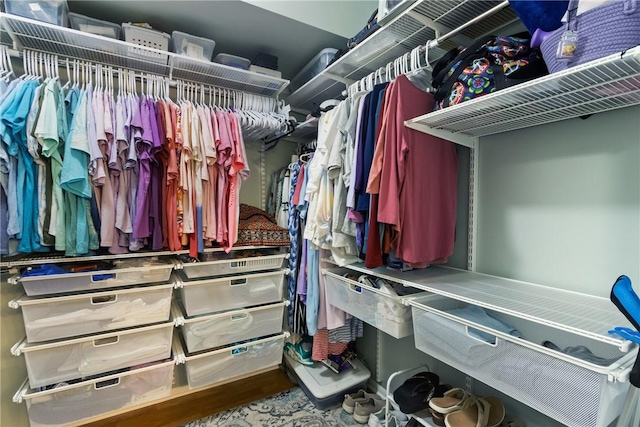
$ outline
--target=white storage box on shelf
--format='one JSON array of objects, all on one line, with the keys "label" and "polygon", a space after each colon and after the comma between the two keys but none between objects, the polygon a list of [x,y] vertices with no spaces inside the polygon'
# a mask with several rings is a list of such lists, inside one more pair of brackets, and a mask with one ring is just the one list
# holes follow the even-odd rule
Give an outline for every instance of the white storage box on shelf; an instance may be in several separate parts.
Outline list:
[{"label": "white storage box on shelf", "polygon": [[137,259],[114,262],[112,269],[108,269],[93,271],[82,271],[71,273],[39,275],[37,276],[17,275],[9,279],[10,283],[21,283],[27,295],[32,296],[72,292],[87,291],[128,286],[133,285],[167,283],[176,264],[169,258],[158,259],[154,258],[149,260]]},{"label": "white storage box on shelf", "polygon": [[171,36],[173,48],[173,52],[202,60],[210,61],[216,44],[215,41],[205,38],[192,35],[178,31],[173,31]]},{"label": "white storage box on shelf", "polygon": [[[629,385],[626,381],[635,358],[635,350],[624,355],[618,348],[598,341],[577,337],[571,333],[504,314],[485,309],[488,314],[508,322],[520,332],[521,338],[483,326],[452,314],[446,311],[467,307],[464,302],[437,295],[411,300],[413,315],[415,343],[418,349],[436,358],[541,412],[565,425],[575,427],[606,427],[620,414]],[[605,366],[594,364],[558,351],[554,351],[539,344],[548,340],[562,348],[569,346],[584,345],[598,356],[609,360]],[[478,329],[489,334],[489,338],[476,335],[470,327]]]},{"label": "white storage box on shelf", "polygon": [[284,285],[283,280],[286,269],[272,272],[190,281],[177,281],[181,296],[187,316],[195,316],[223,311],[231,309],[249,307],[264,304],[280,302],[282,298]]},{"label": "white storage box on shelf", "polygon": [[[138,26],[128,23],[122,23],[122,29],[124,33],[125,42],[131,43],[158,50],[164,51],[168,51],[169,47],[169,41],[171,37],[167,34],[159,31]],[[129,56],[135,57],[163,64],[168,64],[168,55],[160,52],[155,52],[145,49],[129,48]]]},{"label": "white storage box on shelf", "polygon": [[289,302],[283,302],[245,309],[227,311],[217,314],[192,317],[187,317],[177,300],[172,307],[173,315],[177,325],[181,327],[188,353],[193,353],[226,345],[236,342],[281,333],[283,325],[284,306]]},{"label": "white storage box on shelf", "polygon": [[282,361],[284,341],[287,333],[278,335],[202,353],[192,355],[184,353],[179,359],[185,366],[189,388],[193,389],[208,385],[214,384],[249,374],[279,365]]},{"label": "white storage box on shelf", "polygon": [[322,50],[309,62],[305,66],[290,82],[291,90],[294,91],[300,88],[310,80],[320,73],[327,67],[334,57],[338,50],[334,48],[326,48]]},{"label": "white storage box on shelf", "polygon": [[111,333],[95,335],[76,339],[50,342],[42,344],[27,344],[26,338],[10,350],[16,357],[24,353],[30,387],[41,387],[79,378],[83,378],[111,371],[169,358],[171,354],[171,341],[173,336],[174,322],[170,321],[165,323]]},{"label": "white storage box on shelf", "polygon": [[237,56],[224,53],[220,53],[216,55],[213,61],[214,62],[229,66],[236,68],[239,68],[244,70],[248,70],[251,64],[251,61],[245,58]]},{"label": "white storage box on shelf", "polygon": [[345,394],[356,392],[360,389],[367,389],[367,381],[370,379],[370,372],[364,364],[358,359],[353,359],[351,362],[355,369],[350,369],[340,373],[336,373],[321,363],[315,363],[312,365],[304,365],[293,359],[285,352],[284,359],[288,368],[287,371],[300,386],[307,396],[317,409],[324,410],[332,406],[340,404],[343,400]]},{"label": "white storage box on shelf", "polygon": [[23,0],[5,0],[4,2],[7,13],[64,27],[68,26],[68,6],[66,0],[31,0],[27,1]]},{"label": "white storage box on shelf", "polygon": [[343,276],[346,273],[361,275],[352,270],[341,268],[331,268],[322,270],[326,278],[327,299],[328,303],[354,316],[384,332],[396,338],[402,338],[413,334],[413,327],[410,307],[405,302],[418,296],[425,296],[425,291],[408,296],[392,296],[385,293],[380,290],[349,279]]},{"label": "white storage box on shelf", "polygon": [[178,267],[187,279],[198,279],[202,278],[259,271],[278,269],[282,268],[284,259],[289,257],[289,254],[277,254],[251,257],[241,258],[230,258],[229,255],[220,253],[214,253],[210,254],[206,254],[204,260],[200,262],[188,263],[183,263]]},{"label": "white storage box on shelf", "polygon": [[38,298],[23,296],[8,303],[14,309],[21,307],[28,342],[31,343],[78,336],[167,321],[170,316],[171,298],[174,284],[160,285],[73,295]]},{"label": "white storage box on shelf", "polygon": [[118,24],[93,18],[75,13],[69,13],[68,15],[71,28],[81,31],[114,39],[120,39],[121,31],[121,26]]},{"label": "white storage box on shelf", "polygon": [[171,392],[175,360],[171,359],[148,366],[121,372],[42,391],[34,391],[26,379],[21,388],[13,397],[14,402],[19,403],[26,401],[28,415],[31,427],[49,427],[66,425],[105,413],[129,407],[169,396]]}]

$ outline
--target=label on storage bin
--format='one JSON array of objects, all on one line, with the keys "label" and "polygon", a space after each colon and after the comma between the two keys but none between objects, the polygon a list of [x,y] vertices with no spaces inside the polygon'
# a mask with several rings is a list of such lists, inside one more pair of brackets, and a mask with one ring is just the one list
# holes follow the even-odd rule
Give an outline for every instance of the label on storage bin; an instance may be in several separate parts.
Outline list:
[{"label": "label on storage bin", "polygon": [[200,59],[204,58],[204,49],[202,46],[192,43],[187,43],[186,55],[191,57],[200,58]]},{"label": "label on storage bin", "polygon": [[576,48],[577,48],[578,35],[576,31],[566,30],[562,35],[561,39],[559,43],[558,48],[556,55],[557,59],[569,59],[574,57]]},{"label": "label on storage bin", "polygon": [[29,6],[31,10],[35,12],[40,11],[42,11],[42,9],[39,3],[29,3]]}]

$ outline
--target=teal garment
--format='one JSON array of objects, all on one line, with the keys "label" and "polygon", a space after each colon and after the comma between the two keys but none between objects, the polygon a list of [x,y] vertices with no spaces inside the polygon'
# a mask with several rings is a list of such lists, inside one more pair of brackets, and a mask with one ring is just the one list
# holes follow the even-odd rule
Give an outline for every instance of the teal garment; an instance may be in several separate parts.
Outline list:
[{"label": "teal garment", "polygon": [[26,130],[26,119],[32,104],[35,90],[39,85],[39,81],[26,81],[20,88],[19,93],[15,94],[13,101],[0,111],[0,120],[4,124],[2,137],[6,144],[8,154],[17,157],[16,193],[17,197],[18,219],[21,225],[21,232],[19,239],[18,251],[25,253],[44,251],[49,250],[40,245],[37,226],[38,202],[36,186],[37,178],[37,166],[33,158],[28,152]]},{"label": "teal garment", "polygon": [[88,253],[90,249],[98,249],[95,243],[97,236],[95,229],[90,232],[93,225],[87,208],[88,202],[91,197],[91,187],[88,172],[90,157],[87,130],[86,112],[88,99],[85,92],[73,87],[65,100],[67,111],[65,117],[71,117],[72,121],[65,147],[64,161],[61,176],[61,187],[65,190],[68,224],[73,226],[73,230],[67,228],[67,236],[66,255],[80,255]]}]

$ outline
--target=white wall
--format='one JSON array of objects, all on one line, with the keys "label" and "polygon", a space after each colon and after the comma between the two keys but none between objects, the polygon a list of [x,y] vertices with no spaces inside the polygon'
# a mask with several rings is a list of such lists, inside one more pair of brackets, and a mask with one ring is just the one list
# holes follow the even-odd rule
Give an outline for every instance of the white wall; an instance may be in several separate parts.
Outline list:
[{"label": "white wall", "polygon": [[640,106],[591,116],[586,120],[576,119],[485,138],[480,143],[478,271],[600,296],[608,297],[612,284],[620,274],[627,274],[636,286],[640,280],[640,145]]},{"label": "white wall", "polygon": [[312,26],[350,39],[361,29],[365,26],[369,17],[378,6],[378,0],[323,1],[313,0],[282,1],[264,0],[243,0],[248,3]]}]

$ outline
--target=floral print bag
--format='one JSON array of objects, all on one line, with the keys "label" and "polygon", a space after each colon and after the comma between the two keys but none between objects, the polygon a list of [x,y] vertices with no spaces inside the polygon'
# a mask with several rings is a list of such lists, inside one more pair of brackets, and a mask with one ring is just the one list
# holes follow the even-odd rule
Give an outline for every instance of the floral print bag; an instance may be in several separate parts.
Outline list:
[{"label": "floral print bag", "polygon": [[436,110],[461,103],[549,73],[538,49],[529,48],[530,41],[528,32],[512,36],[489,36],[476,42],[464,50],[455,49],[447,53],[434,67],[432,85],[437,90],[435,96]]}]

